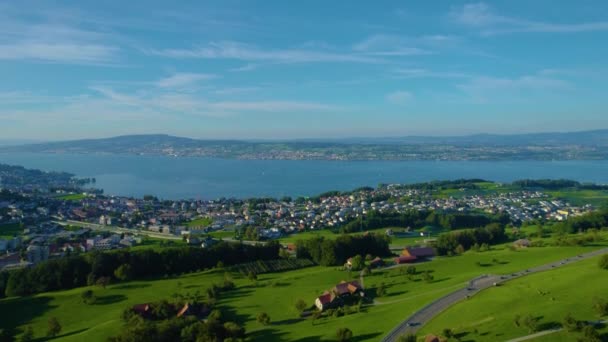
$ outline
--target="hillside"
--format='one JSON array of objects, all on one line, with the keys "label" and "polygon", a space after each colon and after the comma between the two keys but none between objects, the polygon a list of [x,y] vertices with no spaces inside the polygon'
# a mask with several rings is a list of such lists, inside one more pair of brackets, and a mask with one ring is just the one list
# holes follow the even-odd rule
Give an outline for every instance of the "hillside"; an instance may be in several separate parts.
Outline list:
[{"label": "hillside", "polygon": [[16,146],[0,146],[0,152],[67,153],[89,153],[134,154],[207,157],[247,159],[330,160],[585,160],[608,159],[608,130],[560,133],[541,133],[510,135],[497,135],[483,134],[455,137],[426,137],[420,136],[376,138],[360,138],[313,140],[267,141],[223,140],[209,140],[186,138],[160,134],[119,136],[110,138],[77,140],[20,145]]}]

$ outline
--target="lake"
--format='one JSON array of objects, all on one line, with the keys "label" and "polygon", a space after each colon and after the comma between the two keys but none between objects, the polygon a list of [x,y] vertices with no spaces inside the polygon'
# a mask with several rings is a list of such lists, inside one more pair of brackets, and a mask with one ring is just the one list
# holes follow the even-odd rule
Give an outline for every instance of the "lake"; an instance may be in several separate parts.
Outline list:
[{"label": "lake", "polygon": [[291,161],[283,160],[239,160],[196,158],[176,158],[161,156],[59,154],[11,153],[1,153],[0,163],[10,164],[50,171],[66,171],[81,177],[93,177],[97,179],[96,187],[101,188],[108,194],[140,197],[146,194],[152,194],[164,199],[194,198],[211,199],[222,197],[255,197],[308,196],[331,190],[349,190],[362,186],[376,186],[380,183],[412,183],[436,180],[450,180],[462,178],[480,178],[493,181],[506,182],[520,179],[561,178],[577,180],[583,182],[608,183],[608,161],[511,161],[491,162],[469,161],[328,161],[306,160]]}]

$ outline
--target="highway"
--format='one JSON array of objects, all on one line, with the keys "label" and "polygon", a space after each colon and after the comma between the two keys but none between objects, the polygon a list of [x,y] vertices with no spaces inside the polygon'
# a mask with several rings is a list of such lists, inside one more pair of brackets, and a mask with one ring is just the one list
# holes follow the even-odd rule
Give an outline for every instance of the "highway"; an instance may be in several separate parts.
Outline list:
[{"label": "highway", "polygon": [[454,304],[462,300],[467,299],[483,290],[496,285],[531,274],[551,270],[569,264],[607,253],[608,253],[608,247],[595,251],[568,258],[547,264],[527,269],[507,275],[483,275],[469,281],[468,286],[464,288],[457,290],[445,296],[440,298],[412,314],[384,337],[382,341],[389,342],[396,341],[402,335],[410,333],[416,333],[419,329],[436,316]]},{"label": "highway", "polygon": [[114,226],[109,226],[91,223],[71,220],[60,221],[58,220],[54,222],[60,225],[71,225],[86,228],[97,231],[106,231],[113,232],[119,234],[124,233],[137,234],[151,237],[155,238],[171,240],[182,240],[182,236],[178,236],[146,231],[120,227]]}]

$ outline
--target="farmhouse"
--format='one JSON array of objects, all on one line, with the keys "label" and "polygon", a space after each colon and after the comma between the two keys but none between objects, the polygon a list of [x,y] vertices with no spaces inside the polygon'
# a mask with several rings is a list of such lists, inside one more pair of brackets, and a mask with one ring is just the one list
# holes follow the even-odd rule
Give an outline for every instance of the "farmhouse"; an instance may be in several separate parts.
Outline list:
[{"label": "farmhouse", "polygon": [[417,259],[417,257],[413,256],[400,256],[396,258],[395,259],[395,263],[398,264],[412,263],[416,261]]},{"label": "farmhouse", "polygon": [[334,293],[332,292],[326,291],[323,295],[319,296],[315,301],[315,306],[321,311],[323,311],[332,307],[334,303],[334,301],[336,297]]},{"label": "farmhouse", "polygon": [[402,256],[414,257],[418,259],[424,259],[428,258],[433,257],[436,255],[434,249],[430,247],[406,247],[402,252]]},{"label": "farmhouse", "polygon": [[343,299],[352,296],[358,295],[362,297],[364,296],[363,288],[361,286],[358,281],[345,282],[347,281],[342,281],[330,290],[332,291],[326,291],[320,296],[315,300],[315,306],[321,311],[334,307],[343,305]]},{"label": "farmhouse", "polygon": [[336,295],[341,297],[358,294],[362,293],[362,289],[360,285],[357,281],[345,282],[347,281],[342,281],[333,288],[332,290]]}]

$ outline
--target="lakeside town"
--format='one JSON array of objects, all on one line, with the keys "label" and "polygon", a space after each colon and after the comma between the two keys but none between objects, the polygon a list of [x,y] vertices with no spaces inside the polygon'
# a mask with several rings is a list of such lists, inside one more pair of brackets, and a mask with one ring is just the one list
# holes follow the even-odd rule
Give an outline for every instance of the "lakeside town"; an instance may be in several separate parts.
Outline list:
[{"label": "lakeside town", "polygon": [[[104,195],[98,190],[88,190],[74,186],[74,180],[59,173],[62,182],[30,182],[29,177],[39,178],[39,173],[29,173],[22,184],[39,184],[34,188],[27,186],[16,186],[14,182],[0,189],[0,227],[13,227],[0,235],[0,268],[13,268],[36,264],[47,259],[76,253],[132,247],[142,243],[144,238],[159,239],[161,244],[185,243],[203,248],[209,247],[220,238],[227,240],[255,241],[276,239],[301,232],[327,229],[334,230],[363,223],[367,217],[378,215],[402,215],[414,212],[437,212],[458,215],[502,215],[515,227],[531,221],[560,221],[595,209],[589,204],[577,206],[555,198],[540,190],[520,190],[508,185],[476,181],[445,182],[451,188],[446,192],[445,186],[390,184],[376,188],[366,187],[349,192],[330,192],[311,198],[271,198],[162,201],[153,196],[138,198]],[[480,189],[484,184],[493,186],[491,192]],[[431,227],[438,222],[427,222]],[[403,227],[404,230],[421,227]]]}]

